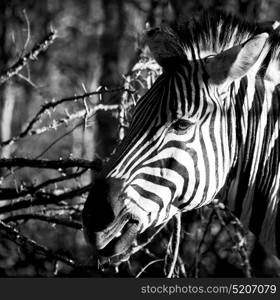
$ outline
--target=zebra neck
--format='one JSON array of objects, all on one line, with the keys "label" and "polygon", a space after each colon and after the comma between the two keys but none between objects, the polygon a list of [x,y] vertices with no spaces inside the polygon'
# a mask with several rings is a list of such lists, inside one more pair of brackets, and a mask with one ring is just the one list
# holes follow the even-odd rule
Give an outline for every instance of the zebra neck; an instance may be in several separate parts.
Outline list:
[{"label": "zebra neck", "polygon": [[[235,166],[235,174],[228,193],[228,205],[241,220],[245,226],[251,230],[255,235],[259,236],[264,240],[269,236],[268,232],[264,232],[262,228],[270,228],[274,226],[277,218],[277,212],[279,187],[280,167],[279,169],[280,156],[279,133],[280,129],[279,124],[280,111],[279,102],[280,93],[278,88],[270,86],[268,82],[260,78],[243,78],[236,95],[236,104],[235,102],[238,152],[237,159]],[[268,241],[271,247],[275,247],[275,241]],[[270,226],[264,227],[264,222],[271,222]]]}]

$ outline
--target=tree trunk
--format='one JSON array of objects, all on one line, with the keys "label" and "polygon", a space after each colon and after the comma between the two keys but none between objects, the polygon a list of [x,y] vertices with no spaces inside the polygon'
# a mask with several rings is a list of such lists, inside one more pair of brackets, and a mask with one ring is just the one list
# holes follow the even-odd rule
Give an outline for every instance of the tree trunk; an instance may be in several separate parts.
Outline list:
[{"label": "tree trunk", "polygon": [[[15,96],[13,88],[13,86],[11,83],[7,83],[2,91],[2,97],[3,103],[1,117],[0,115],[1,121],[0,127],[1,129],[1,135],[2,141],[10,139],[12,136],[13,114],[15,103]],[[2,152],[0,156],[1,157],[9,158],[12,150],[13,149],[13,145],[8,145],[3,148],[1,152]]]},{"label": "tree trunk", "polygon": [[[125,55],[125,53],[120,54],[120,47],[125,28],[125,13],[123,1],[113,0],[102,0],[103,17],[104,21],[103,33],[101,37],[100,48],[102,57],[101,74],[99,85],[106,87],[110,87],[119,86],[122,82],[119,67],[119,55]],[[115,117],[110,114],[112,113],[102,112],[98,112],[96,119],[97,132],[96,137],[97,140],[96,145],[96,152],[102,157],[108,157],[112,152],[116,144],[118,137],[118,122]],[[102,104],[112,104],[119,103],[120,99],[120,93],[115,94],[106,94],[102,96]]]},{"label": "tree trunk", "polygon": [[[7,14],[8,4],[6,0],[2,0],[4,1],[0,1],[0,21],[1,19],[0,28],[0,72],[4,72],[7,68],[8,60],[8,54],[6,48],[6,44],[7,22]],[[7,121],[5,119],[5,114],[7,111],[10,115],[10,112],[13,108],[13,103],[8,104],[9,99],[6,97],[6,93],[7,85],[5,82],[4,84],[0,85],[0,137],[1,141],[5,140],[6,138],[10,136],[10,127],[11,125],[9,121],[9,116]],[[0,157],[1,157],[4,149],[0,149]]]}]

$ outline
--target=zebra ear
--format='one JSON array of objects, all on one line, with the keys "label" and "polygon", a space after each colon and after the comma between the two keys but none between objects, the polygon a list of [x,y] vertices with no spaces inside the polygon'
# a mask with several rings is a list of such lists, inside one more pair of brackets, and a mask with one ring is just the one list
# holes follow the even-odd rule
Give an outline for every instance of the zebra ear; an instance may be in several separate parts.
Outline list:
[{"label": "zebra ear", "polygon": [[266,42],[269,35],[267,33],[263,33],[253,37],[241,45],[235,46],[223,52],[216,55],[215,57],[208,59],[205,66],[211,83],[219,85],[226,83],[230,83],[235,80],[243,77],[255,64],[258,60],[261,54]]},{"label": "zebra ear", "polygon": [[148,30],[145,34],[144,39],[148,46],[152,55],[157,62],[162,66],[164,66],[169,63],[174,61],[179,60],[185,57],[183,47],[179,41],[179,39],[174,31],[169,27],[163,26],[159,28],[155,28]]}]

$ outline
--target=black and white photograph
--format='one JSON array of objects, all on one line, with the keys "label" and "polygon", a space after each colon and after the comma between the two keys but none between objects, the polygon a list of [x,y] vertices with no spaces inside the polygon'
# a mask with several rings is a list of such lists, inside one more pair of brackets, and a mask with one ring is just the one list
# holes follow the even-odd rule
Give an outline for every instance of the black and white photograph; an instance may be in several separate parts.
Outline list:
[{"label": "black and white photograph", "polygon": [[[280,278],[280,0],[82,0],[23,0],[0,0],[0,278],[131,278],[191,279],[216,278]],[[244,286],[245,294],[276,294],[276,286],[272,284]],[[165,293],[165,291],[142,286],[138,293]],[[242,287],[230,288],[230,293],[242,293]],[[206,293],[227,293],[218,288]]]}]

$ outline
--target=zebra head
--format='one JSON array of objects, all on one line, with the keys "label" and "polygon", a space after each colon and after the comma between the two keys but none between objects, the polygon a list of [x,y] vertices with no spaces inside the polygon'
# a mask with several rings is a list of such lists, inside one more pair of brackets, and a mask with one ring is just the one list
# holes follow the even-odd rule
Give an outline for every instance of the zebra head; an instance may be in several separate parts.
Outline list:
[{"label": "zebra head", "polygon": [[235,112],[232,101],[233,85],[239,82],[244,76],[254,72],[263,56],[268,35],[264,34],[255,35],[253,31],[246,28],[239,28],[233,19],[228,22],[228,27],[224,26],[222,16],[214,21],[208,18],[196,22],[196,27],[189,23],[175,29],[167,28],[157,28],[147,32],[146,39],[150,49],[158,63],[163,67],[163,73],[156,81],[149,91],[141,98],[136,106],[127,135],[120,144],[100,175],[96,178],[83,210],[83,220],[86,237],[94,246],[105,260],[115,264],[128,258],[133,249],[134,242],[141,233],[166,222],[179,212],[194,209],[210,203],[224,186],[228,175],[235,162],[236,148],[236,139]]}]

